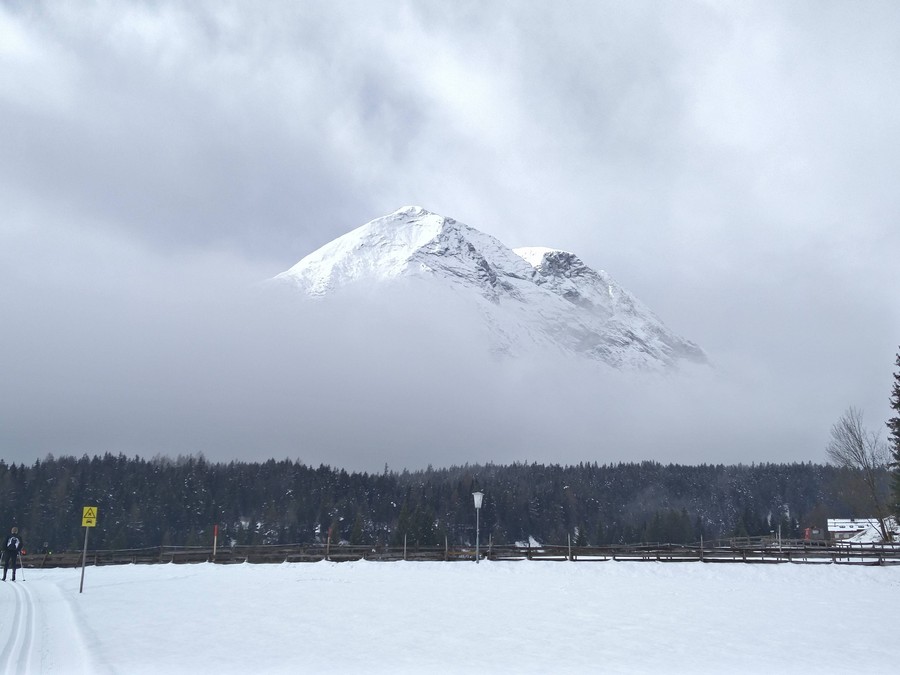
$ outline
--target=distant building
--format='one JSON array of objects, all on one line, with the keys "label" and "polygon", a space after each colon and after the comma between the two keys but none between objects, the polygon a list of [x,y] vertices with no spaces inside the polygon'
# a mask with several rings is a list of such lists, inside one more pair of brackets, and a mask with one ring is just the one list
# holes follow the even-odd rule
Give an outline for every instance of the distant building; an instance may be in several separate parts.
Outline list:
[{"label": "distant building", "polygon": [[[878,519],[828,519],[827,524],[828,533],[834,542],[869,544],[883,542],[883,536]],[[889,537],[889,541],[895,542],[900,541],[900,526],[894,516],[888,516],[884,521]]]},{"label": "distant building", "polygon": [[849,539],[869,530],[872,528],[878,529],[879,523],[877,519],[868,518],[864,519],[854,519],[827,519],[827,528],[830,538],[837,541]]}]

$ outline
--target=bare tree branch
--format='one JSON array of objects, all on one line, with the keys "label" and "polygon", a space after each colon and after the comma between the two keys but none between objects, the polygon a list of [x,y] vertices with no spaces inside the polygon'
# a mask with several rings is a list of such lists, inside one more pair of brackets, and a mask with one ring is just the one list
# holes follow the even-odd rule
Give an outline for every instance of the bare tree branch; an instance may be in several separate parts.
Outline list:
[{"label": "bare tree branch", "polygon": [[831,439],[826,448],[826,452],[831,462],[842,467],[859,470],[870,497],[877,516],[884,541],[891,541],[884,522],[885,516],[878,490],[878,475],[880,470],[884,469],[888,461],[888,448],[881,440],[878,433],[868,431],[864,428],[862,411],[850,406],[831,428]]}]

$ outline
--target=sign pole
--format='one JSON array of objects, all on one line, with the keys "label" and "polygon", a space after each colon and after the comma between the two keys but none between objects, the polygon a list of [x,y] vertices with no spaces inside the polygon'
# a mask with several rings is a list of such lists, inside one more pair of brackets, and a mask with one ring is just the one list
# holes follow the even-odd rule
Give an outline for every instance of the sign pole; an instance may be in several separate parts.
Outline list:
[{"label": "sign pole", "polygon": [[82,525],[85,529],[85,536],[82,560],[81,579],[79,593],[83,593],[83,586],[86,562],[86,555],[88,544],[88,534],[91,527],[95,527],[98,514],[98,507],[94,506],[84,506],[83,510]]},{"label": "sign pole", "polygon": [[85,527],[85,534],[83,554],[82,560],[81,579],[79,593],[83,593],[83,587],[85,570],[86,560],[86,555],[88,543],[88,536],[90,529],[89,527]]}]

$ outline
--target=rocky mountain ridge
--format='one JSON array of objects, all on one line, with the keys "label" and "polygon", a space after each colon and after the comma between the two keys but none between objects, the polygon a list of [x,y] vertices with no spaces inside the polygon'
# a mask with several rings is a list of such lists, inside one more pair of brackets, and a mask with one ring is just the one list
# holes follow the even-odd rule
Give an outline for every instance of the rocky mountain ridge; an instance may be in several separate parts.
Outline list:
[{"label": "rocky mountain ridge", "polygon": [[378,293],[389,293],[400,285],[411,284],[445,290],[450,289],[472,310],[462,321],[473,321],[473,328],[486,329],[493,352],[517,356],[537,348],[548,348],[604,363],[618,369],[673,370],[686,363],[708,363],[702,348],[672,332],[655,314],[601,270],[592,269],[573,253],[541,247],[511,249],[495,238],[465,224],[413,205],[369,222],[320,248],[274,279],[291,284],[310,297],[325,299],[350,287],[364,285]]}]

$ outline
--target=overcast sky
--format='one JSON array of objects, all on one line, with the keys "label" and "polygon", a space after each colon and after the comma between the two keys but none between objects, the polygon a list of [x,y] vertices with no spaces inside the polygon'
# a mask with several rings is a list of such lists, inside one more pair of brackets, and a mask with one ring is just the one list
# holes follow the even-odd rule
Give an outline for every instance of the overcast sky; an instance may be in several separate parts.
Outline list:
[{"label": "overcast sky", "polygon": [[[900,4],[893,2],[289,2],[0,2],[0,456],[29,463],[50,453],[205,454],[210,460],[292,458],[365,470],[490,461],[823,461],[829,427],[850,404],[861,409],[872,429],[883,429],[900,337],[900,86]],[[451,354],[443,350],[424,317],[376,318],[391,308],[291,315],[257,286],[340,234],[409,203],[454,217],[515,247],[538,245],[569,249],[638,296],[676,332],[700,344],[716,365],[717,384],[648,388],[549,367],[484,364],[458,334]],[[408,345],[387,329],[406,325]]]}]

